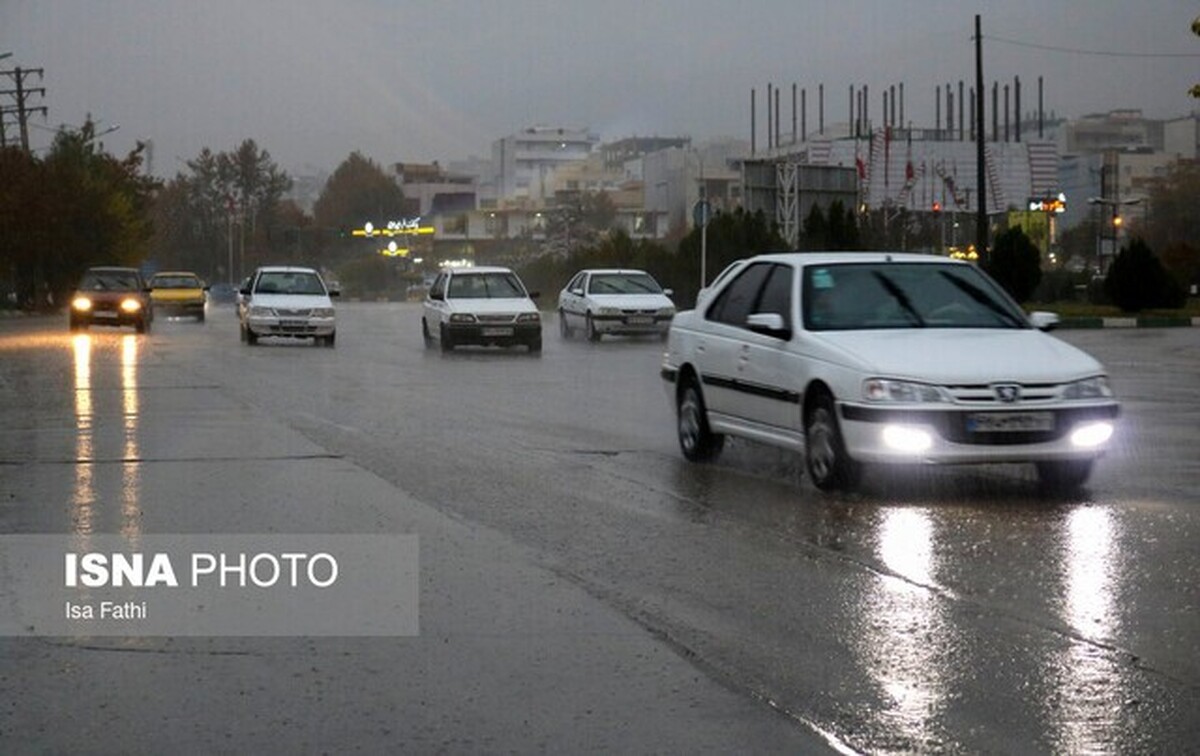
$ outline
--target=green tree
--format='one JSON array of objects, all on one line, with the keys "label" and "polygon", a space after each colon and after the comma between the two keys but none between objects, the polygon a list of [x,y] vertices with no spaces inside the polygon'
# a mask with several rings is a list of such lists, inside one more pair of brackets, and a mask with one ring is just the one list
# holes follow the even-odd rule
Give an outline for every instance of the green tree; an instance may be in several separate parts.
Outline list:
[{"label": "green tree", "polygon": [[313,209],[314,222],[317,226],[337,233],[339,241],[331,247],[334,254],[343,254],[349,250],[361,249],[361,245],[354,245],[342,235],[369,222],[377,226],[402,217],[405,212],[404,197],[400,186],[376,163],[355,150],[342,162],[328,179]]},{"label": "green tree", "polygon": [[1040,252],[1020,227],[1013,226],[1003,233],[997,239],[989,260],[983,267],[1018,303],[1028,301],[1037,288],[1041,279]]},{"label": "green tree", "polygon": [[0,266],[11,276],[10,287],[24,307],[43,307],[62,302],[85,268],[99,263],[136,264],[147,256],[151,234],[149,203],[157,182],[141,174],[142,144],[121,160],[97,147],[94,123],[90,119],[79,129],[60,129],[43,160],[15,149],[0,150],[0,186],[0,220],[4,241],[0,246]]},{"label": "green tree", "polygon": [[803,236],[801,240],[801,249],[812,251],[827,249],[827,225],[825,215],[820,205],[814,203],[804,221]]},{"label": "green tree", "polygon": [[1110,267],[1104,282],[1105,291],[1112,302],[1126,312],[1139,312],[1146,309],[1181,307],[1186,299],[1183,289],[1167,271],[1148,245],[1141,238],[1136,238],[1127,246],[1122,248]]},{"label": "green tree", "polygon": [[1192,283],[1200,264],[1200,247],[1196,246],[1200,236],[1200,213],[1196,212],[1200,204],[1200,162],[1180,160],[1174,163],[1169,169],[1166,176],[1154,182],[1149,191],[1149,210],[1146,220],[1138,226],[1151,249],[1162,250],[1162,261],[1181,283]]}]

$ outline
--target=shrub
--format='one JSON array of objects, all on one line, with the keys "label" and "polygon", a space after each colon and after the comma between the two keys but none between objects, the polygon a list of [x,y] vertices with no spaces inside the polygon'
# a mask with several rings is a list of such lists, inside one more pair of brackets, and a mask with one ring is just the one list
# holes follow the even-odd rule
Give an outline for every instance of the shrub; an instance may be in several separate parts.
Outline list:
[{"label": "shrub", "polygon": [[999,236],[990,256],[990,260],[983,268],[991,276],[1018,302],[1028,301],[1036,290],[1041,279],[1041,259],[1040,251],[1019,227],[1012,227]]},{"label": "shrub", "polygon": [[1128,246],[1121,249],[1108,271],[1104,285],[1111,302],[1126,312],[1137,312],[1147,309],[1170,309],[1182,307],[1186,299],[1184,289],[1167,271],[1158,258],[1142,239],[1134,239]]}]

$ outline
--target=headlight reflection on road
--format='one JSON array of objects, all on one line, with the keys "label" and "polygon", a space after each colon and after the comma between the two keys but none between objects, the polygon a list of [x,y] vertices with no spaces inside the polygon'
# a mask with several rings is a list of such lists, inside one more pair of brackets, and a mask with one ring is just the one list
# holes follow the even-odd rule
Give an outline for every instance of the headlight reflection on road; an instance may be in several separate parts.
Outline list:
[{"label": "headlight reflection on road", "polygon": [[879,687],[884,697],[880,724],[914,746],[923,746],[946,741],[947,736],[939,724],[948,693],[943,654],[955,645],[950,640],[951,631],[943,612],[941,598],[923,586],[932,586],[936,566],[933,545],[933,525],[925,513],[904,509],[884,509],[876,546],[877,556],[895,576],[881,576],[862,597],[859,613],[860,626],[851,632],[860,661]]},{"label": "headlight reflection on road", "polygon": [[[1059,723],[1063,750],[1073,753],[1097,753],[1109,750],[1122,729],[1123,703],[1128,697],[1123,689],[1127,683],[1126,672],[1109,650],[1082,641],[1071,641],[1051,667],[1058,694],[1058,705],[1052,715]],[[1116,573],[1120,558],[1112,513],[1102,507],[1083,507],[1071,512],[1066,522],[1063,573],[1064,577],[1063,618],[1080,636],[1106,644],[1116,637],[1120,622],[1116,595],[1119,589]]]},{"label": "headlight reflection on road", "polygon": [[139,390],[137,377],[138,355],[141,340],[133,334],[127,334],[122,337],[121,350],[121,377],[124,442],[122,468],[121,504],[122,516],[122,534],[128,536],[140,535],[141,529],[140,486],[140,451],[138,442],[139,412]]},{"label": "headlight reflection on road", "polygon": [[94,476],[93,398],[91,380],[91,356],[92,346],[91,335],[79,334],[72,338],[74,357],[74,406],[76,431],[75,468],[75,484],[72,499],[72,518],[74,533],[81,535],[91,535],[94,531],[95,482]]}]

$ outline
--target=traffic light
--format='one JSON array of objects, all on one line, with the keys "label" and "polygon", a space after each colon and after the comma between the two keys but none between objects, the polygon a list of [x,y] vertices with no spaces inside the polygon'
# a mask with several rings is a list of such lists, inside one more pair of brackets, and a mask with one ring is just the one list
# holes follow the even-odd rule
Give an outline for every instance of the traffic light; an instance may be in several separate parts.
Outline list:
[{"label": "traffic light", "polygon": [[940,202],[935,200],[932,204],[932,212],[936,214],[941,212],[942,206]]}]

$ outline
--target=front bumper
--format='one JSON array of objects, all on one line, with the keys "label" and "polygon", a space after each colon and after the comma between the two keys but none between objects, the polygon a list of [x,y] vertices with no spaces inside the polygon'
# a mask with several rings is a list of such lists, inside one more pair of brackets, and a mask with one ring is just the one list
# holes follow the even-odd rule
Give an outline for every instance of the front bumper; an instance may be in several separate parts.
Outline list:
[{"label": "front bumper", "polygon": [[201,299],[199,300],[185,301],[153,301],[152,304],[156,312],[168,316],[194,316],[204,313],[205,309],[205,300]]},{"label": "front bumper", "polygon": [[476,323],[453,323],[446,326],[446,333],[454,345],[498,345],[503,346],[529,343],[539,341],[542,335],[542,327],[540,322],[532,323],[512,323],[498,324]]},{"label": "front bumper", "polygon": [[665,334],[669,329],[674,316],[652,315],[644,314],[636,315],[623,314],[619,315],[592,315],[593,326],[598,333],[620,335],[658,335]]},{"label": "front bumper", "polygon": [[[1072,434],[1082,427],[1100,423],[1114,423],[1119,415],[1119,405],[1114,402],[1082,406],[1005,410],[1009,413],[1049,413],[1054,419],[1049,430],[1013,430],[981,432],[971,430],[970,416],[988,413],[975,409],[891,409],[843,403],[839,407],[841,429],[848,455],[859,461],[881,463],[963,464],[997,462],[1028,462],[1095,458],[1103,455],[1113,440],[1094,445],[1080,445],[1072,440]],[[929,447],[916,451],[901,450],[885,441],[884,430],[890,427],[923,431],[930,439]]]},{"label": "front bumper", "polygon": [[282,318],[275,316],[256,316],[250,317],[245,320],[248,329],[257,336],[266,337],[271,336],[293,338],[324,337],[334,334],[336,327],[336,318]]}]

